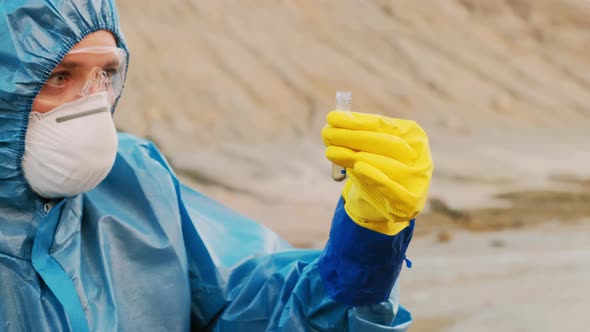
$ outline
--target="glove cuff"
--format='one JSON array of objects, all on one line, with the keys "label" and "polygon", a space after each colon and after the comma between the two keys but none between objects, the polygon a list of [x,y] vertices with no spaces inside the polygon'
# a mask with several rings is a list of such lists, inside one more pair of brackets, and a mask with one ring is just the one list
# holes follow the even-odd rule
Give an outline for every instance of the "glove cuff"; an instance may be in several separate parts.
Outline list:
[{"label": "glove cuff", "polygon": [[359,226],[373,231],[379,233],[386,235],[392,236],[397,234],[411,225],[411,221],[405,221],[389,220],[383,216],[381,221],[370,221],[354,216],[354,212],[353,214],[344,203],[344,208],[347,214],[351,220]]},{"label": "glove cuff", "polygon": [[345,212],[343,199],[340,199],[335,212],[328,242],[320,258],[319,265],[320,274],[330,297],[336,301],[351,306],[360,306],[380,303],[387,300],[400,273],[406,251],[413,234],[414,221],[409,222],[410,225],[393,236],[385,235],[357,225]]}]

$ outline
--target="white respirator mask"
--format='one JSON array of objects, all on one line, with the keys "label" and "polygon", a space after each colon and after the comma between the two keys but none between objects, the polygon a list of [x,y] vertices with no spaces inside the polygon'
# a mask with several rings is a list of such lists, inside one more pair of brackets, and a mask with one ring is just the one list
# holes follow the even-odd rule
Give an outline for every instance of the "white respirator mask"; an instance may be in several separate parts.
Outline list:
[{"label": "white respirator mask", "polygon": [[24,175],[32,189],[42,197],[50,199],[70,197],[86,192],[96,187],[107,176],[114,164],[117,152],[117,134],[111,112],[111,102],[108,92],[99,92],[64,104],[46,113],[31,112],[25,140],[25,150],[22,163]]}]

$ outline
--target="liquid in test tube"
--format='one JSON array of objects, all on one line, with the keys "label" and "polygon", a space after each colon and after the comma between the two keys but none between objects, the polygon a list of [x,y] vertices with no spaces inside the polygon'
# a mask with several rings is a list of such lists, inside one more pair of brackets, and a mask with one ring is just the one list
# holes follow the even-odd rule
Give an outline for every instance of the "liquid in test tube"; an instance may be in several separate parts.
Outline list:
[{"label": "liquid in test tube", "polygon": [[[336,109],[344,111],[351,111],[352,92],[336,92]],[[345,169],[338,165],[332,163],[332,179],[339,182],[344,180],[346,177]]]}]

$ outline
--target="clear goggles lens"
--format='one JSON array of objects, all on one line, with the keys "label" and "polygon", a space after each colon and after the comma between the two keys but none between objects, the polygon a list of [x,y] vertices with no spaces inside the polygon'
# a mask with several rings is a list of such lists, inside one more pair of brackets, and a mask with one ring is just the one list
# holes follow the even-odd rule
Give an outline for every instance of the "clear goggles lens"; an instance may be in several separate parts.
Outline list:
[{"label": "clear goggles lens", "polygon": [[76,49],[69,52],[52,72],[37,96],[37,98],[53,103],[57,106],[98,92],[108,92],[112,104],[121,94],[125,77],[127,54],[125,50],[115,47],[101,46]]}]

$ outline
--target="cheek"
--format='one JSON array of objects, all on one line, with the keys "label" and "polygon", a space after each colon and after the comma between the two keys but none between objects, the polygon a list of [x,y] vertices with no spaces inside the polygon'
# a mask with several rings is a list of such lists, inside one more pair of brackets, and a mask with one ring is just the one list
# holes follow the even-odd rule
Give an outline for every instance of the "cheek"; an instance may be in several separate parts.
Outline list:
[{"label": "cheek", "polygon": [[46,113],[50,111],[58,106],[53,102],[46,100],[38,98],[35,98],[32,105],[31,112]]}]

